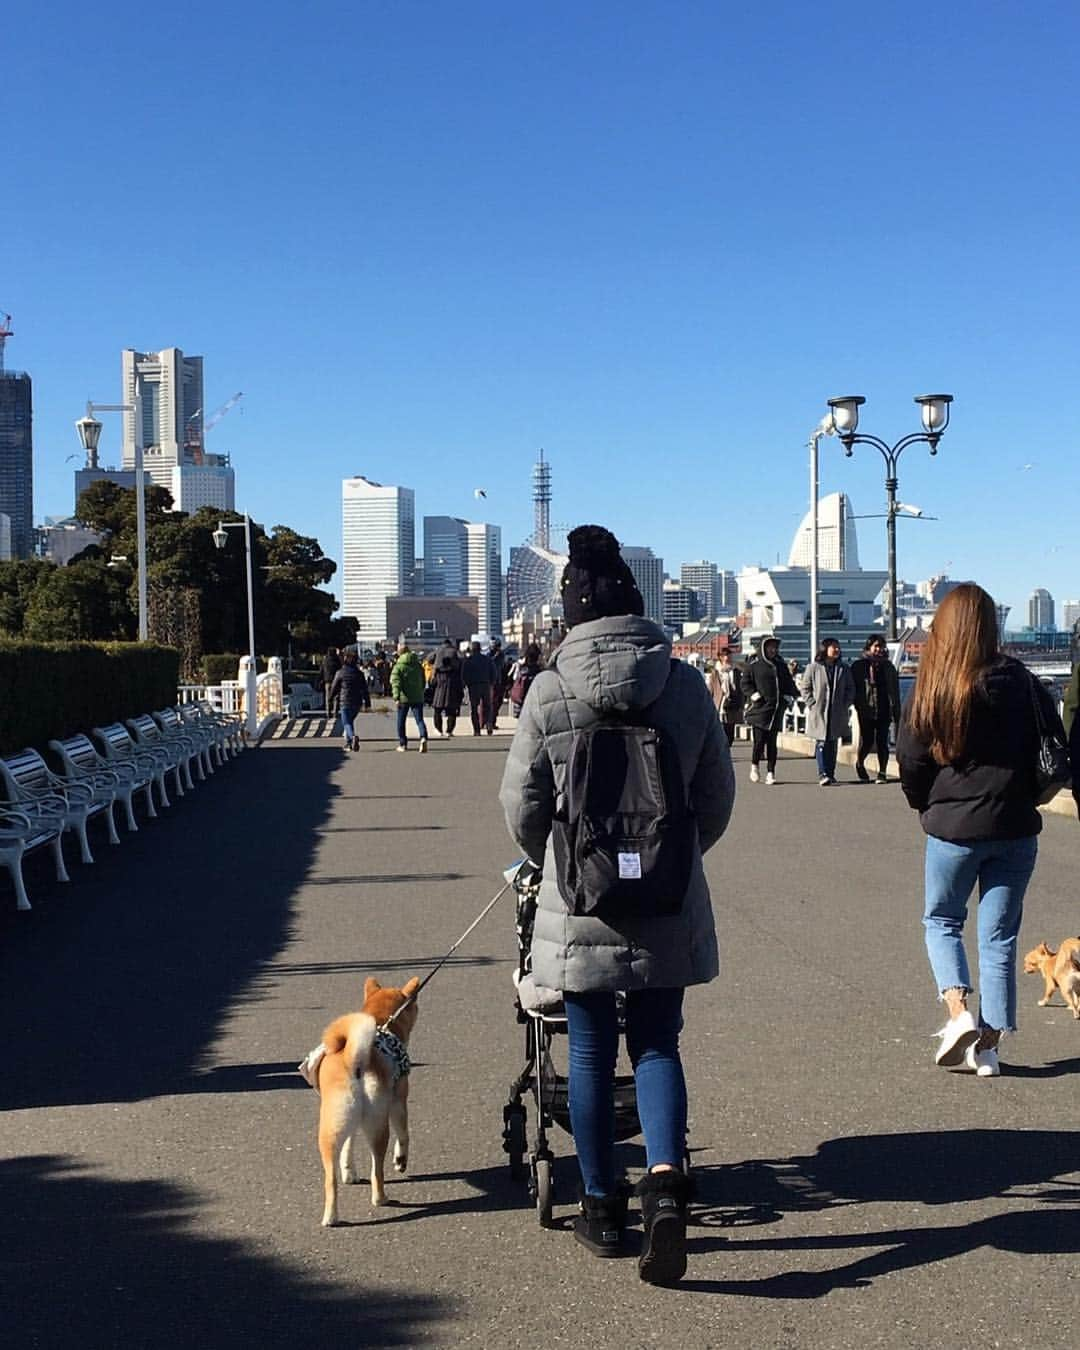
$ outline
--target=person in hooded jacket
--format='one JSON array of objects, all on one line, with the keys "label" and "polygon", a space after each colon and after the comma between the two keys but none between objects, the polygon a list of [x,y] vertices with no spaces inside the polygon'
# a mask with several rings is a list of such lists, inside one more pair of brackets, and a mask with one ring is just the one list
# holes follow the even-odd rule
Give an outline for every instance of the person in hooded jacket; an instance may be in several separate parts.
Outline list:
[{"label": "person in hooded jacket", "polygon": [[[700,857],[725,831],[735,795],[729,748],[704,682],[689,665],[671,660],[671,644],[658,626],[643,617],[643,600],[613,534],[599,526],[583,526],[569,533],[570,556],[560,584],[568,632],[546,668],[536,675],[522,709],[506,765],[500,795],[511,836],[543,873],[531,950],[532,972],[538,986],[563,992],[569,1035],[569,1097],[572,1129],[583,1183],[582,1211],[575,1224],[575,1236],[596,1256],[621,1254],[628,1206],[615,1166],[613,1093],[618,1034],[615,992],[624,990],[627,1049],[633,1066],[648,1169],[638,1187],[645,1231],[638,1272],[649,1283],[671,1283],[684,1274],[688,1179],[683,1171],[688,1097],[678,1048],[685,988],[717,977],[718,953],[711,903]],[[580,915],[569,912],[559,889],[552,833],[554,814],[565,805],[567,761],[577,732],[618,716],[639,717],[647,709],[647,722],[675,747],[697,829],[689,885],[679,912],[661,917]]]},{"label": "person in hooded jacket", "polygon": [[436,731],[448,738],[452,737],[464,697],[464,689],[461,672],[462,662],[456,646],[448,637],[436,652],[434,658],[434,689],[432,697],[433,717]]},{"label": "person in hooded jacket", "polygon": [[321,674],[324,690],[324,708],[329,715],[335,711],[331,690],[335,676],[342,666],[342,661],[337,648],[332,646],[327,649],[321,665]]},{"label": "person in hooded jacket", "polygon": [[777,758],[777,740],[786,707],[797,697],[798,691],[787,664],[779,656],[780,641],[772,635],[763,638],[757,652],[744,666],[739,677],[744,701],[743,719],[752,729],[752,745],[750,781],[759,782],[759,765],[763,754],[766,759],[766,785],[774,784]]},{"label": "person in hooded jacket", "polygon": [[346,651],[342,666],[336,673],[330,687],[329,701],[337,701],[340,707],[345,751],[358,751],[360,747],[359,739],[356,735],[354,724],[357,715],[363,707],[370,710],[371,702],[366,679],[355,651]]},{"label": "person in hooded jacket", "polygon": [[423,716],[425,679],[420,659],[403,640],[398,646],[398,655],[390,674],[390,684],[391,694],[396,704],[398,752],[406,752],[408,747],[407,726],[407,714],[412,713],[420,737],[418,747],[419,753],[426,753],[428,748],[428,736]]},{"label": "person in hooded jacket", "polygon": [[878,766],[876,782],[887,783],[890,730],[899,723],[901,707],[899,673],[889,657],[885,639],[878,633],[867,638],[862,656],[852,663],[851,671],[854,684],[854,703],[859,725],[859,739],[856,763],[856,775],[861,782],[871,781],[865,766],[866,755],[875,752]]},{"label": "person in hooded jacket", "polygon": [[[998,1046],[1002,1034],[1016,1029],[1016,958],[1024,895],[1034,869],[1042,820],[1036,800],[1035,768],[1039,742],[1036,699],[1046,728],[1064,736],[1058,712],[1046,689],[1021,663],[1000,653],[994,600],[982,588],[968,582],[953,589],[938,607],[911,697],[904,710],[897,746],[902,788],[926,832],[924,926],[926,947],[936,986],[949,1014],[935,1057],[938,1066],[970,1069],[983,1078],[999,1075]],[[967,1007],[973,989],[963,939],[969,896],[978,887],[979,1022]]]},{"label": "person in hooded jacket", "polygon": [[806,735],[815,741],[815,752],[820,786],[834,785],[839,739],[848,731],[855,690],[850,668],[841,658],[841,646],[835,638],[827,637],[821,641],[818,652],[801,677],[801,691],[806,711]]}]

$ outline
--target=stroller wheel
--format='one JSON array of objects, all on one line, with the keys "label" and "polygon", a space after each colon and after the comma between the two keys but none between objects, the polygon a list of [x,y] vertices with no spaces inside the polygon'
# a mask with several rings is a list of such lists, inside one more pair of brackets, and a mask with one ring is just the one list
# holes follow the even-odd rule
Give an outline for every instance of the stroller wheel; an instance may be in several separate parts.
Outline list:
[{"label": "stroller wheel", "polygon": [[503,1149],[508,1154],[511,1177],[516,1180],[522,1180],[526,1174],[525,1163],[526,1143],[526,1108],[521,1102],[512,1102],[503,1107]]},{"label": "stroller wheel", "polygon": [[533,1187],[539,1222],[542,1227],[548,1228],[552,1226],[552,1215],[554,1196],[554,1187],[552,1169],[552,1158],[544,1156],[533,1159]]}]

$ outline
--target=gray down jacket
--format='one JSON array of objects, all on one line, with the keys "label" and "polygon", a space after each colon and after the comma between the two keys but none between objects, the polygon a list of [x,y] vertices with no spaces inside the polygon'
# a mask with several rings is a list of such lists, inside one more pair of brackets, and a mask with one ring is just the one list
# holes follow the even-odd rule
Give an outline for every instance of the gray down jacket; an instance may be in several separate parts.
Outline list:
[{"label": "gray down jacket", "polygon": [[[532,946],[533,975],[538,985],[560,991],[583,992],[683,986],[710,981],[718,974],[718,952],[711,902],[700,855],[718,840],[727,826],[735,795],[734,777],[726,738],[701,674],[682,663],[671,664],[670,644],[658,626],[641,617],[619,615],[576,625],[560,645],[550,666],[535,677],[524,705],[506,764],[500,796],[511,835],[527,857],[543,866],[543,876]],[[568,913],[557,887],[550,831],[575,731],[595,724],[600,714],[655,704],[649,721],[672,740],[679,754],[691,808],[696,813],[700,846],[695,849],[689,892],[678,915],[609,921]]]}]

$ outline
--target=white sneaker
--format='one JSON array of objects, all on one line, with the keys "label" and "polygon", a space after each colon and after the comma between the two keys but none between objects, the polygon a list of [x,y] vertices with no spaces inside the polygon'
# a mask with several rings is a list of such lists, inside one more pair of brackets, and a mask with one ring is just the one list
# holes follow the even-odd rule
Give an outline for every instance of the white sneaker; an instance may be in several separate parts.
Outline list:
[{"label": "white sneaker", "polygon": [[758,768],[756,765],[752,765],[750,771],[750,782],[756,783],[760,781],[760,777]]},{"label": "white sneaker", "polygon": [[963,1063],[967,1049],[978,1039],[980,1032],[970,1011],[966,1010],[952,1019],[936,1034],[942,1039],[935,1055],[935,1062],[940,1066],[949,1068],[958,1067]]},{"label": "white sneaker", "polygon": [[824,775],[819,778],[819,786],[822,787],[831,785],[832,780],[828,775]]},{"label": "white sneaker", "polygon": [[766,774],[765,781],[766,785],[771,785],[775,784],[775,776],[773,772],[769,771]]},{"label": "white sneaker", "polygon": [[396,748],[397,752],[405,753],[408,746],[399,744]]},{"label": "white sneaker", "polygon": [[419,748],[419,753],[426,753],[428,749],[428,742],[426,738],[420,740],[418,750]]},{"label": "white sneaker", "polygon": [[975,1048],[977,1043],[973,1042],[966,1047],[964,1059],[965,1066],[981,1077],[989,1077],[1000,1076],[1000,1068],[996,1048],[989,1047],[982,1050]]}]

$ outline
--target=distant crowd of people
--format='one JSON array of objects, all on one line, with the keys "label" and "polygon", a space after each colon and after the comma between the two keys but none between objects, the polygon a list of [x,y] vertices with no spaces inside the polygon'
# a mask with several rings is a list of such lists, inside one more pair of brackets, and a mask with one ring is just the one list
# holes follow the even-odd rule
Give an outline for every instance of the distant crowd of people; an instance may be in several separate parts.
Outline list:
[{"label": "distant crowd of people", "polygon": [[484,650],[478,640],[462,646],[448,636],[436,650],[418,654],[403,640],[391,654],[380,645],[363,661],[355,649],[328,648],[321,665],[326,713],[340,717],[345,752],[354,752],[361,748],[354,721],[361,711],[370,710],[372,696],[390,696],[396,707],[397,750],[408,751],[408,722],[413,718],[420,752],[427,753],[429,737],[424,712],[429,706],[437,735],[453,738],[461,711],[467,700],[473,736],[494,735],[499,714],[508,702],[512,716],[517,719],[530,685],[544,665],[540,646],[531,642],[518,659],[512,661],[497,638]]}]

